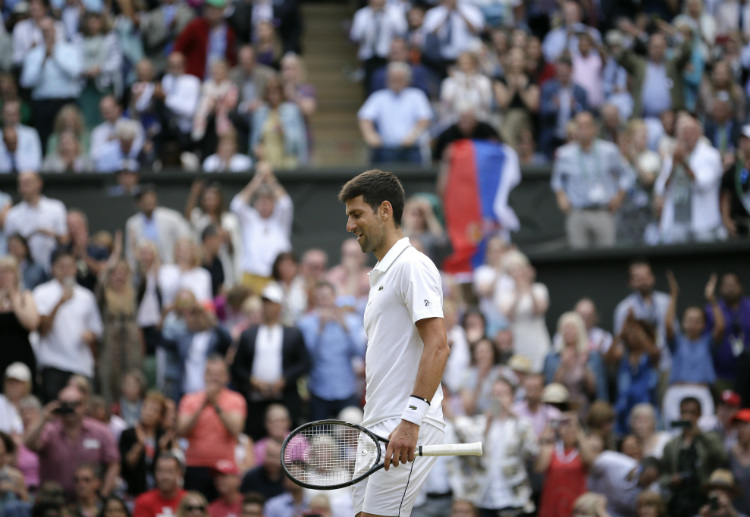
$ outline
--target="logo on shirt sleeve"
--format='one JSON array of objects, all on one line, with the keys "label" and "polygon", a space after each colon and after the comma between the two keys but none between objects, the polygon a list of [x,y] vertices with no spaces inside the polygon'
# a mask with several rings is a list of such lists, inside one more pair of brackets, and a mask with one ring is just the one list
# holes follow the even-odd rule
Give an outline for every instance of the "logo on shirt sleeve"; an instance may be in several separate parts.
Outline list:
[{"label": "logo on shirt sleeve", "polygon": [[378,291],[382,291],[384,287],[384,285],[380,285],[378,289]]},{"label": "logo on shirt sleeve", "polygon": [[429,300],[425,299],[424,301],[425,307],[428,307],[430,304]]}]

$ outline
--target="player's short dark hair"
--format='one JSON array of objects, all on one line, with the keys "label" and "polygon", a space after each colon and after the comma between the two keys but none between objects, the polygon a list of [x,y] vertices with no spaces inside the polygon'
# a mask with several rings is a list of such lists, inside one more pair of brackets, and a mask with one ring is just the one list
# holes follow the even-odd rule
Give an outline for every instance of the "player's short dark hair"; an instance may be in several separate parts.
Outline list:
[{"label": "player's short dark hair", "polygon": [[365,203],[371,206],[374,212],[385,200],[391,204],[393,211],[393,219],[396,227],[400,227],[405,203],[405,194],[403,186],[397,177],[392,173],[375,169],[364,172],[347,182],[342,188],[338,197],[341,202],[345,202],[361,195]]}]

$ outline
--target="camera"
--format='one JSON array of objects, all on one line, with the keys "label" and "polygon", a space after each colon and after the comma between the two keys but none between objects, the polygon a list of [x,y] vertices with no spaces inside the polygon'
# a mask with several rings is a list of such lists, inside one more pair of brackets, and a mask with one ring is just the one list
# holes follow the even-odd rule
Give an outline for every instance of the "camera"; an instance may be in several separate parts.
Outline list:
[{"label": "camera", "polygon": [[719,510],[719,500],[718,496],[714,495],[712,495],[709,499],[709,506],[712,511],[716,511]]},{"label": "camera", "polygon": [[68,403],[63,402],[61,405],[53,410],[53,414],[62,416],[71,414],[75,412],[75,407]]}]

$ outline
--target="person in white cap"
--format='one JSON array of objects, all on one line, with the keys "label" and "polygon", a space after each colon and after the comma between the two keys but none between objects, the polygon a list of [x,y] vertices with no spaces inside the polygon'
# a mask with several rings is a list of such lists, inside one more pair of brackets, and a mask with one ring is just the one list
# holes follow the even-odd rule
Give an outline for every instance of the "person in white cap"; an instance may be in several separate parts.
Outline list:
[{"label": "person in white cap", "polygon": [[14,362],[7,367],[4,374],[3,393],[12,405],[18,409],[22,399],[31,394],[32,388],[32,373],[28,366],[21,362]]},{"label": "person in white cap", "polygon": [[[5,395],[0,392],[0,431],[10,434],[22,434],[24,429],[20,416],[14,403]],[[31,374],[27,367],[21,363],[13,363],[5,370],[5,380],[6,386],[9,379],[16,380],[17,377],[23,377],[23,372],[19,371],[25,369],[28,374],[27,382],[30,381]],[[17,379],[22,381],[24,379]]]},{"label": "person in white cap", "polygon": [[310,370],[310,361],[301,330],[295,327],[284,327],[280,320],[284,295],[282,288],[276,283],[270,283],[260,292],[263,304],[261,325],[251,327],[242,333],[239,339],[236,356],[232,366],[233,385],[246,396],[248,407],[247,420],[245,430],[255,441],[265,435],[264,424],[264,417],[267,407],[274,403],[282,402],[290,411],[293,422],[298,419],[301,405],[296,381]]}]

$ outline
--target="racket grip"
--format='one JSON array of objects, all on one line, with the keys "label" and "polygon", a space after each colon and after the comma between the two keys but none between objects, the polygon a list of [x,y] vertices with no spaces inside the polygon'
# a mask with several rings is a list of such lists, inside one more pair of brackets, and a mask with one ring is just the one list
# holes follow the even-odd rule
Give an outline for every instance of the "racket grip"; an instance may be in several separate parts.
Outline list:
[{"label": "racket grip", "polygon": [[418,447],[417,454],[419,456],[480,456],[483,454],[482,449],[482,442],[474,442],[476,443],[460,444],[426,445]]}]

